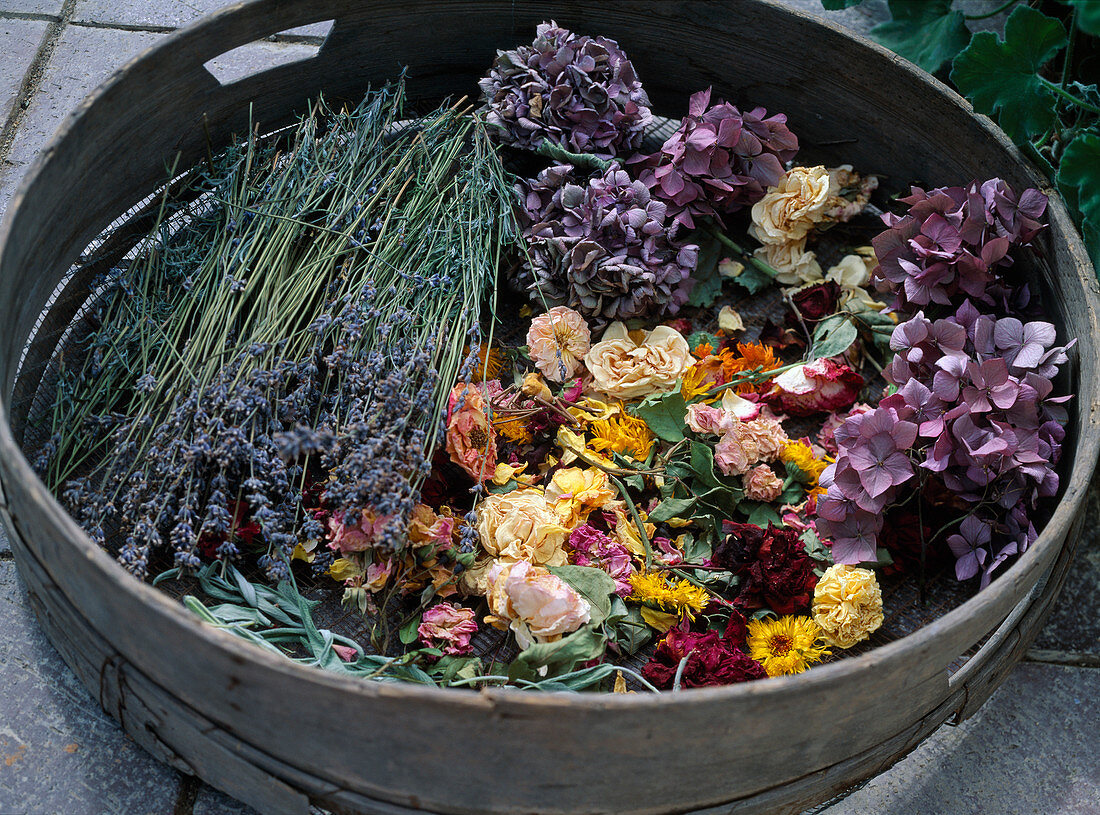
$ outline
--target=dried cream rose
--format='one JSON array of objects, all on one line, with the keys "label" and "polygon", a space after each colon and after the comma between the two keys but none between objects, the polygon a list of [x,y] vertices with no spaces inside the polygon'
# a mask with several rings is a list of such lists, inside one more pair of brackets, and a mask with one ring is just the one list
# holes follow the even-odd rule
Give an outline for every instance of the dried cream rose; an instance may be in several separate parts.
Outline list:
[{"label": "dried cream rose", "polygon": [[825,274],[825,279],[836,282],[841,289],[839,305],[880,311],[886,308],[885,304],[874,299],[866,289],[871,281],[872,272],[877,263],[872,249],[868,255],[861,247],[856,254],[847,254],[835,265],[829,268]]},{"label": "dried cream rose", "polygon": [[534,488],[523,488],[504,494],[488,494],[477,508],[479,539],[484,550],[496,558],[507,563],[526,560],[538,565],[562,566],[569,562],[563,546],[570,531],[561,524],[542,491]]},{"label": "dried cream rose", "polygon": [[534,318],[527,334],[528,353],[536,366],[548,380],[562,383],[574,375],[591,346],[590,331],[583,317],[576,311],[564,306],[552,307],[547,313]]},{"label": "dried cream rose", "polygon": [[830,179],[828,170],[823,166],[810,167],[793,167],[776,187],[770,187],[762,199],[753,205],[751,213],[753,222],[749,233],[763,244],[781,244],[803,239],[814,225],[822,220],[829,203]]},{"label": "dried cream rose", "polygon": [[694,362],[687,343],[680,333],[668,326],[660,326],[649,332],[629,332],[621,322],[615,322],[608,327],[600,342],[593,346],[585,357],[585,363],[593,377],[596,390],[618,399],[630,399],[671,390],[686,369]]},{"label": "dried cream rose", "polygon": [[882,625],[884,619],[881,592],[873,571],[844,564],[836,564],[827,569],[815,588],[813,603],[813,617],[824,633],[824,637],[829,644],[848,649],[865,639]]},{"label": "dried cream rose", "polygon": [[762,260],[779,273],[775,278],[777,282],[783,285],[798,285],[820,281],[823,277],[822,270],[814,252],[805,250],[806,239],[779,244],[766,244],[754,250],[754,256]]},{"label": "dried cream rose", "polygon": [[496,563],[489,572],[489,587],[487,599],[492,614],[485,621],[502,629],[505,624],[514,632],[518,646],[524,650],[536,642],[552,642],[588,623],[591,618],[590,606],[587,601],[565,582],[545,569],[522,560],[513,564]]}]

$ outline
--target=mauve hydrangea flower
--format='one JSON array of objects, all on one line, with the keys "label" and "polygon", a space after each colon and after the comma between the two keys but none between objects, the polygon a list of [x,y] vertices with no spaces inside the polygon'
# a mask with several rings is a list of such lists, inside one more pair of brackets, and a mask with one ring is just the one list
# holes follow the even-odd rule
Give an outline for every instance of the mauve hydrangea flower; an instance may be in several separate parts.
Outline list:
[{"label": "mauve hydrangea flower", "polygon": [[629,163],[640,163],[639,177],[652,191],[655,196],[668,203],[670,215],[676,223],[690,229],[695,228],[694,216],[715,216],[735,212],[760,200],[769,186],[776,186],[784,175],[784,163],[794,158],[799,142],[787,127],[785,114],[768,117],[765,109],[759,107],[744,113],[726,101],[710,106],[711,92],[709,88],[691,95],[688,115],[656,154],[631,158]]},{"label": "mauve hydrangea flower", "polygon": [[612,321],[654,317],[675,312],[688,300],[699,247],[670,241],[665,204],[653,197],[645,185],[633,179],[615,163],[601,176],[579,182],[573,169],[565,165],[554,165],[518,187],[524,205],[521,211],[529,250],[525,264],[511,283],[538,304],[566,305],[593,320],[598,327]]},{"label": "mauve hydrangea flower", "polygon": [[956,558],[955,570],[957,579],[961,581],[969,579],[977,575],[989,554],[987,548],[991,538],[990,525],[971,514],[963,520],[959,528],[959,532],[950,536],[947,541],[949,547]]},{"label": "mauve hydrangea flower", "polygon": [[872,240],[879,263],[877,274],[897,287],[897,306],[904,310],[933,303],[950,306],[961,294],[990,303],[994,301],[987,289],[997,280],[1000,270],[1012,264],[1011,249],[1029,245],[1043,226],[1038,220],[1045,212],[1047,197],[1035,189],[1028,189],[1018,198],[1009,186],[1000,179],[992,179],[980,185],[975,181],[967,187],[946,187],[927,191],[913,186],[910,196],[898,200],[910,208],[904,217],[888,213],[882,217],[888,228]]},{"label": "mauve hydrangea flower", "polygon": [[497,129],[501,143],[534,150],[544,139],[574,152],[587,153],[608,158],[638,149],[651,116],[648,99],[629,59],[614,40],[575,34],[551,22],[540,24],[533,44],[499,52],[488,75],[478,83],[488,110],[486,121]]}]

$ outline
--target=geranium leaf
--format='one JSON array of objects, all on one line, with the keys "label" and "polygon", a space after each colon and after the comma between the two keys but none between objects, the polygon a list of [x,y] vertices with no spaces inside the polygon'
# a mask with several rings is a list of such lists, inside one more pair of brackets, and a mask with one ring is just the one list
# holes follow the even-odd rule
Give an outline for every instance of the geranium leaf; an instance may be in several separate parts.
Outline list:
[{"label": "geranium leaf", "polygon": [[870,33],[881,44],[891,49],[931,73],[938,70],[969,44],[971,35],[961,12],[952,10],[950,0],[890,0],[889,5],[893,20],[873,28]]},{"label": "geranium leaf", "polygon": [[1059,19],[1046,16],[1023,4],[1014,10],[1006,22],[1003,42],[990,32],[981,32],[975,35],[967,48],[957,56],[951,74],[951,80],[972,103],[977,111],[995,117],[1001,128],[1019,145],[1032,136],[1042,134],[1055,122],[1055,97],[1039,73],[1042,66],[1067,44],[1066,29]]},{"label": "geranium leaf", "polygon": [[1077,27],[1083,32],[1095,36],[1100,36],[1100,4],[1093,0],[1068,0],[1076,9],[1077,14],[1076,21]]},{"label": "geranium leaf", "polygon": [[1059,188],[1065,197],[1072,198],[1080,215],[1085,242],[1094,265],[1100,270],[1100,135],[1092,132],[1086,132],[1079,135],[1067,145],[1063,154],[1056,179]]}]

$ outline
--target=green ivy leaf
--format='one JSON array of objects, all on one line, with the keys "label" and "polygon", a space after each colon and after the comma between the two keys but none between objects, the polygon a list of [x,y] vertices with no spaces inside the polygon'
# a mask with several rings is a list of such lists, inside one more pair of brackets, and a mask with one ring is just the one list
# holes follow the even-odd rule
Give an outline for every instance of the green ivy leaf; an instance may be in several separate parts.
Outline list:
[{"label": "green ivy leaf", "polygon": [[980,32],[974,36],[969,46],[957,56],[951,74],[951,80],[972,103],[977,111],[994,117],[1001,128],[1018,144],[1049,129],[1055,120],[1055,96],[1038,74],[1042,66],[1067,44],[1067,33],[1061,21],[1045,15],[1022,4],[1014,10],[1006,22],[1004,40],[1000,41],[992,32]]},{"label": "green ivy leaf", "polygon": [[607,573],[598,568],[573,565],[549,567],[549,571],[567,583],[587,600],[591,608],[590,624],[597,625],[605,620],[611,612],[611,603],[610,596],[615,592],[616,586],[614,579]]},{"label": "green ivy leaf", "polygon": [[678,389],[670,392],[649,397],[633,409],[633,414],[644,420],[652,432],[664,440],[675,443],[683,439],[687,406]]},{"label": "green ivy leaf", "polygon": [[1056,179],[1059,188],[1067,199],[1075,202],[1081,219],[1082,232],[1093,264],[1100,270],[1100,133],[1086,132],[1078,135],[1064,150]]},{"label": "green ivy leaf", "polygon": [[870,33],[875,40],[933,74],[960,52],[970,41],[971,33],[966,27],[962,12],[952,10],[950,0],[889,0],[889,6],[893,20],[873,28]]},{"label": "green ivy leaf", "polygon": [[864,0],[821,0],[823,8],[827,10],[841,10],[858,5]]}]

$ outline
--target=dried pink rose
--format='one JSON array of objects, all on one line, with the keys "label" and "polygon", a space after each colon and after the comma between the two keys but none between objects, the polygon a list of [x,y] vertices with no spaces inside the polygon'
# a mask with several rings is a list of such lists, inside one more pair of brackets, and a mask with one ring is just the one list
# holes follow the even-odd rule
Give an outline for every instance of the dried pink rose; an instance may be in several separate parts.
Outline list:
[{"label": "dried pink rose", "polygon": [[778,478],[770,466],[762,464],[751,469],[743,479],[745,497],[754,501],[771,502],[776,500],[782,492],[783,484],[782,480]]},{"label": "dried pink rose", "polygon": [[548,380],[561,383],[574,376],[582,364],[582,360],[591,347],[590,331],[584,319],[576,310],[563,306],[557,306],[533,319],[526,338],[531,359],[539,370]]},{"label": "dried pink rose", "polygon": [[771,389],[764,393],[764,399],[775,410],[797,416],[807,416],[818,412],[833,411],[846,408],[853,404],[864,384],[863,377],[846,365],[836,363],[829,359],[820,359],[813,362],[793,368],[781,374],[773,380]]},{"label": "dried pink rose", "polygon": [[486,399],[500,393],[500,382],[491,381],[486,383],[472,384],[460,383],[452,389],[449,400],[447,419],[446,448],[451,460],[472,476],[476,481],[483,482],[494,477],[497,460],[496,433],[489,420]]},{"label": "dried pink rose", "polygon": [[498,562],[491,567],[488,574],[489,589],[487,598],[492,615],[485,620],[501,628],[506,626],[512,630],[521,649],[525,649],[536,642],[552,642],[588,623],[591,618],[589,603],[564,581],[543,568],[532,565],[525,560],[506,565]]},{"label": "dried pink rose", "polygon": [[686,417],[687,426],[694,432],[699,434],[722,435],[732,426],[731,415],[724,410],[701,403],[696,403],[688,406]]},{"label": "dried pink rose", "polygon": [[344,523],[347,513],[341,511],[331,514],[327,521],[329,532],[329,548],[344,554],[368,550],[380,537],[392,516],[379,516],[371,510],[363,510],[358,513],[358,521],[353,524]]},{"label": "dried pink rose", "polygon": [[478,629],[474,611],[471,609],[442,602],[425,611],[416,632],[426,647],[440,647],[445,655],[457,656],[469,654],[472,650],[471,639]]},{"label": "dried pink rose", "polygon": [[761,416],[747,423],[734,418],[715,448],[715,463],[725,475],[744,475],[754,465],[762,461],[772,461],[776,459],[788,439],[786,434],[779,422],[770,416]]}]

